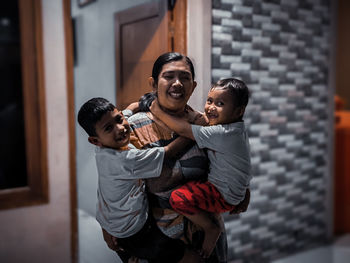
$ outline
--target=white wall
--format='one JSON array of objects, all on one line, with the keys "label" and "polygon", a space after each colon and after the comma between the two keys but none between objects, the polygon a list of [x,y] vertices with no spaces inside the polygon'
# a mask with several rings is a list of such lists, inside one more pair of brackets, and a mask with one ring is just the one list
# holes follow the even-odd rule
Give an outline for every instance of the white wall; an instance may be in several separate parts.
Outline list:
[{"label": "white wall", "polygon": [[49,204],[0,211],[0,259],[2,263],[18,262],[27,263],[55,262],[59,263],[71,261],[70,247],[71,243],[70,236],[70,203],[69,182],[68,141],[67,99],[66,88],[66,73],[63,24],[62,1],[42,0],[44,61],[46,97],[48,153]]},{"label": "white wall", "polygon": [[204,107],[208,92],[211,86],[211,33],[212,19],[211,21],[212,13],[212,0],[189,0],[187,8],[187,52],[194,65],[196,77],[197,86],[188,103],[195,109],[204,112]]},{"label": "white wall", "polygon": [[[76,1],[72,0],[72,15],[76,20],[76,37],[77,63],[74,69],[75,101],[75,108],[76,114],[83,103],[94,97],[103,97],[115,103],[116,94],[115,65],[114,13],[146,2],[152,2],[148,0],[102,0],[94,2],[79,9]],[[94,216],[95,212],[97,181],[97,173],[94,156],[94,147],[88,143],[85,131],[77,124],[76,134],[77,150],[77,174],[78,196],[78,207],[83,210]]]}]

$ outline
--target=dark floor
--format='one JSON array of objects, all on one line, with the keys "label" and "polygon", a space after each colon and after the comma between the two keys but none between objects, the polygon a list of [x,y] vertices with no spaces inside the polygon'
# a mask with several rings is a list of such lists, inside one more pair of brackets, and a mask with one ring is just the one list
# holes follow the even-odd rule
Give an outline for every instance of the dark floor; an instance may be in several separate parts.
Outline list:
[{"label": "dark floor", "polygon": [[[91,216],[82,210],[79,210],[79,263],[94,263],[98,262],[121,263],[121,262],[117,255],[106,246],[102,236],[101,229],[95,218]],[[346,263],[350,262],[350,234],[341,237],[336,240],[333,245],[318,248],[288,257],[271,262],[273,263],[340,263]]]}]

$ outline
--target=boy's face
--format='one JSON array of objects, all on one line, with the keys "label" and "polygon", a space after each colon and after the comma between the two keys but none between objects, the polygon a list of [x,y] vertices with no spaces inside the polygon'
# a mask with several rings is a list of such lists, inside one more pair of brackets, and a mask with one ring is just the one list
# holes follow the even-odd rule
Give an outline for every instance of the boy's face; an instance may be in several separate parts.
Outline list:
[{"label": "boy's face", "polygon": [[232,123],[238,121],[244,112],[244,108],[240,107],[241,108],[236,108],[233,102],[233,96],[227,89],[222,89],[218,88],[214,88],[209,91],[205,107],[205,114],[209,121],[209,125],[224,124]]},{"label": "boy's face", "polygon": [[130,140],[130,128],[129,124],[121,112],[116,109],[114,111],[110,111],[105,114],[101,119],[101,120],[96,123],[95,128],[97,136],[93,136],[89,137],[89,142],[96,145],[100,147],[105,147],[114,149],[119,150],[127,146]]}]

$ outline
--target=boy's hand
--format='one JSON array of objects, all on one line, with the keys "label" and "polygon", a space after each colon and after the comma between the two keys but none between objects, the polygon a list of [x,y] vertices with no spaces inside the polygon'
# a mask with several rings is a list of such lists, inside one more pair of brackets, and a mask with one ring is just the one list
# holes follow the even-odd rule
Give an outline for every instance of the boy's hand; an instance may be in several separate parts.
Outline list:
[{"label": "boy's hand", "polygon": [[247,210],[250,200],[250,190],[248,189],[247,188],[244,200],[239,203],[234,209],[230,211],[230,214],[238,214],[242,212],[245,212]]},{"label": "boy's hand", "polygon": [[102,232],[104,240],[107,244],[110,249],[116,251],[123,251],[123,249],[122,248],[118,246],[117,239],[117,238],[111,235],[106,231],[102,227]]}]

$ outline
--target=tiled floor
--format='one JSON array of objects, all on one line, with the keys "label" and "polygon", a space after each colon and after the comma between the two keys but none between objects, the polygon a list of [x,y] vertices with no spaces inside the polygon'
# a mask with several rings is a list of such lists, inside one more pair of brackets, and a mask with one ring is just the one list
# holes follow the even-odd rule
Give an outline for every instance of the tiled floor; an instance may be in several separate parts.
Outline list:
[{"label": "tiled floor", "polygon": [[108,248],[103,239],[101,229],[98,223],[95,218],[91,216],[82,210],[78,210],[79,226],[79,263],[94,263],[99,262],[118,263],[122,263],[117,254]]},{"label": "tiled floor", "polygon": [[271,263],[350,263],[350,235],[346,235],[339,238],[335,241],[333,245],[318,248],[298,254],[282,259],[275,261]]},{"label": "tiled floor", "polygon": [[[80,209],[78,214],[79,218],[79,263],[94,263],[98,262],[121,263],[119,257],[106,246],[103,240],[101,229],[95,218]],[[321,247],[288,257],[271,262],[272,263],[350,263],[350,234],[337,239],[332,246]]]}]

